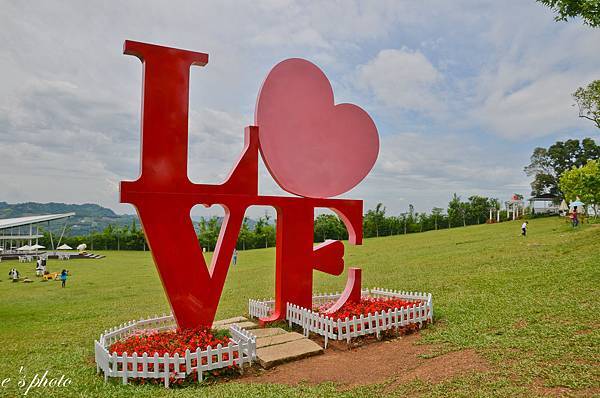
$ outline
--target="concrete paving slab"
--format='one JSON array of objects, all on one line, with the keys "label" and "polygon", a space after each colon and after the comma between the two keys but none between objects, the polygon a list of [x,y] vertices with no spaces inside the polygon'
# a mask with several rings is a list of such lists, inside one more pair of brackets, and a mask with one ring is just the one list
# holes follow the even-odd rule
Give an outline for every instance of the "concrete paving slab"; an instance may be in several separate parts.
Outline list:
[{"label": "concrete paving slab", "polygon": [[277,345],[306,338],[301,334],[295,332],[286,333],[258,338],[257,337],[256,344],[257,349],[259,348]]},{"label": "concrete paving slab", "polygon": [[213,323],[213,327],[215,327],[221,325],[226,325],[236,323],[250,321],[245,317],[241,316],[237,316],[237,317],[230,318],[216,321]]},{"label": "concrete paving slab", "polygon": [[278,364],[306,357],[323,353],[323,349],[317,344],[309,339],[303,338],[303,339],[292,341],[286,343],[274,345],[257,349],[257,355],[259,363],[263,368],[267,369]]},{"label": "concrete paving slab", "polygon": [[234,324],[243,329],[251,330],[259,327],[260,326],[256,323],[251,321],[245,321],[241,322],[236,322],[225,324],[213,324],[213,328],[217,330],[228,330],[230,326]]},{"label": "concrete paving slab", "polygon": [[257,328],[252,331],[252,334],[259,338],[288,333],[283,329],[281,328]]}]

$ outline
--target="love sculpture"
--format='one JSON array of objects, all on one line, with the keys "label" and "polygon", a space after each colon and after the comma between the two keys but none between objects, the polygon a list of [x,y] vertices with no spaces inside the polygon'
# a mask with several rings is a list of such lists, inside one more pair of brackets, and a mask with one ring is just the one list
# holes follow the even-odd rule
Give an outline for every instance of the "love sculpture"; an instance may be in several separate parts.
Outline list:
[{"label": "love sculpture", "polygon": [[[271,316],[260,320],[264,323],[285,318],[287,302],[312,309],[312,271],[317,270],[339,276],[344,270],[344,247],[341,241],[328,241],[313,248],[314,208],[330,208],[341,218],[348,230],[350,244],[362,244],[362,200],[329,199],[352,189],[368,174],[378,157],[379,141],[376,126],[365,111],[352,104],[334,104],[333,91],[327,78],[317,66],[303,59],[288,59],[275,66],[268,75],[259,93],[255,114],[255,125],[245,128],[245,148],[226,181],[218,185],[194,184],[187,177],[189,78],[191,65],[205,66],[209,60],[207,54],[130,41],[125,41],[124,53],[138,57],[143,63],[141,170],[138,180],[121,182],[121,202],[132,204],[136,207],[156,265],[179,327],[188,328],[212,324],[246,209],[253,205],[273,206],[276,210],[276,266],[275,307]],[[189,213],[196,204],[224,206],[225,215],[210,267],[207,268]],[[263,196],[258,194],[258,161],[259,151],[271,175],[283,189],[298,197]],[[338,308],[347,301],[360,299],[360,269],[350,268],[344,294],[332,309]]]}]

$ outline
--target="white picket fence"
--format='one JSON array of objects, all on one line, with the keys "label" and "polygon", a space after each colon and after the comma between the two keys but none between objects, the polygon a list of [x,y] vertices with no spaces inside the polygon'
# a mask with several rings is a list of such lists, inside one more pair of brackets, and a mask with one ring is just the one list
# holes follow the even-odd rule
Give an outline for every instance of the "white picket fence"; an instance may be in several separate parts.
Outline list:
[{"label": "white picket fence", "polygon": [[274,309],[275,301],[272,299],[267,299],[259,300],[249,299],[249,307],[248,312],[251,317],[258,318],[262,318],[266,317],[270,315]]},{"label": "white picket fence", "polygon": [[122,378],[123,384],[127,384],[129,378],[164,378],[164,386],[168,388],[170,378],[181,379],[193,373],[197,373],[199,383],[203,378],[203,372],[235,365],[242,371],[245,363],[251,364],[256,358],[256,337],[249,332],[234,325],[229,328],[232,342],[225,346],[219,344],[214,348],[209,346],[204,350],[198,349],[194,351],[186,350],[183,356],[178,354],[159,356],[157,352],[152,355],[145,352],[141,355],[124,353],[120,356],[115,352],[109,353],[108,349],[114,342],[126,338],[136,332],[142,330],[155,332],[176,329],[176,323],[172,315],[164,315],[148,319],[128,322],[110,330],[105,331],[95,343],[95,357],[97,368],[97,373],[103,372],[105,381],[110,377]]},{"label": "white picket fence", "polygon": [[[379,338],[381,333],[388,330],[401,328],[410,324],[418,324],[420,328],[423,323],[433,321],[433,312],[432,295],[428,293],[396,291],[378,288],[363,290],[360,294],[365,297],[402,299],[413,303],[411,306],[398,308],[392,310],[379,312],[346,319],[334,319],[324,314],[317,313],[311,309],[303,308],[290,303],[286,304],[286,318],[290,327],[295,324],[303,328],[304,333],[307,337],[311,331],[324,337],[326,347],[330,339],[337,340],[345,340],[349,343],[352,338],[369,334],[375,334]],[[262,301],[252,299],[248,309],[251,316],[256,317],[268,316],[274,305],[274,300]],[[337,300],[341,296],[340,292],[333,294],[321,294],[313,296],[313,307],[317,307]]]},{"label": "white picket fence", "polygon": [[[251,317],[260,318],[269,316],[274,311],[275,302],[273,298],[269,299],[261,299],[263,300],[249,299],[249,305],[248,312]],[[316,294],[312,298],[313,307],[319,307],[323,305],[337,301],[341,297],[341,293],[337,292],[336,293]],[[360,292],[362,296],[369,296],[370,292],[368,289],[364,289]]]}]

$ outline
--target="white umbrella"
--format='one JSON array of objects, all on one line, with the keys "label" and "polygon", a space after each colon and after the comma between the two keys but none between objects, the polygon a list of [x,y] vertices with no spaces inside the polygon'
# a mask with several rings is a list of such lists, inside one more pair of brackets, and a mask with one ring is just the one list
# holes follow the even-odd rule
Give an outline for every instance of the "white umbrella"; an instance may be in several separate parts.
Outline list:
[{"label": "white umbrella", "polygon": [[40,249],[44,249],[45,247],[45,246],[37,244],[36,244],[32,246],[31,245],[31,249],[35,250]]},{"label": "white umbrella", "polygon": [[33,249],[30,246],[26,245],[25,245],[21,247],[16,249],[18,251],[29,251]]},{"label": "white umbrella", "polygon": [[569,207],[564,199],[563,199],[559,207],[560,212],[561,211],[565,211],[569,210]]},{"label": "white umbrella", "polygon": [[64,244],[56,248],[59,250],[72,250],[72,247],[68,246],[70,245]]},{"label": "white umbrella", "polygon": [[79,245],[78,244],[77,249],[79,251],[84,251],[87,247],[88,246],[84,243],[83,243]]}]

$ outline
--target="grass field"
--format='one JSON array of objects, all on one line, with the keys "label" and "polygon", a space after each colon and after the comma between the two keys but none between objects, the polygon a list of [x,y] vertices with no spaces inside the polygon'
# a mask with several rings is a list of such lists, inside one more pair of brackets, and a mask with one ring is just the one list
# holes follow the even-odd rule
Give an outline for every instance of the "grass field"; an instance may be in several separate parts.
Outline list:
[{"label": "grass field", "polygon": [[[468,374],[437,384],[416,381],[401,385],[391,396],[534,396],[543,392],[588,396],[600,394],[600,377],[598,365],[600,358],[600,227],[587,225],[575,231],[554,218],[530,221],[530,237],[519,237],[520,223],[512,222],[366,240],[364,245],[347,249],[346,264],[363,268],[363,286],[432,292],[434,298],[435,324],[421,332],[423,344],[437,344],[439,352],[472,348],[491,364],[488,372]],[[72,379],[72,385],[63,388],[31,390],[28,396],[107,396],[111,397],[274,396],[343,396],[382,397],[382,385],[371,385],[339,393],[333,384],[289,386],[230,383],[168,390],[155,386],[122,386],[118,382],[105,384],[102,377],[96,375],[93,359],[93,342],[102,330],[132,319],[168,311],[168,305],[151,258],[148,252],[107,252],[104,260],[50,261],[48,270],[57,271],[66,265],[73,272],[66,289],[61,289],[58,282],[41,283],[34,277],[33,264],[19,264],[13,261],[0,263],[0,380],[12,378],[0,391],[3,396],[23,395],[16,383],[24,373],[29,381],[33,374],[47,370],[52,378],[63,374]],[[218,319],[247,312],[247,299],[273,296],[274,286],[274,249],[240,252],[238,265],[230,270],[218,312]],[[341,290],[345,282],[344,277],[331,277],[315,272],[315,291]],[[14,266],[37,281],[30,284],[8,283],[6,274]]]}]

